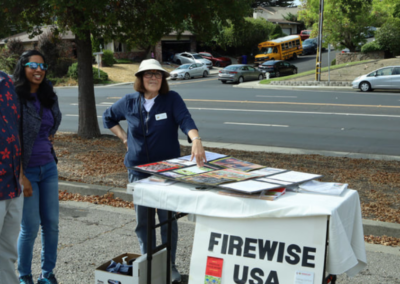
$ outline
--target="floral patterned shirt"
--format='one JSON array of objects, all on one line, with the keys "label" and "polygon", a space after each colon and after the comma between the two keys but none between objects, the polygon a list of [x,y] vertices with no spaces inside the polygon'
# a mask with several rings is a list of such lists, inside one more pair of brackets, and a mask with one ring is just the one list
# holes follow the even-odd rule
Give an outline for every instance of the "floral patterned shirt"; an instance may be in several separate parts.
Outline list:
[{"label": "floral patterned shirt", "polygon": [[21,150],[19,140],[19,126],[20,112],[19,103],[14,88],[12,80],[4,73],[0,71],[0,201],[3,200],[19,197],[21,193],[21,189],[19,181],[21,158]]}]

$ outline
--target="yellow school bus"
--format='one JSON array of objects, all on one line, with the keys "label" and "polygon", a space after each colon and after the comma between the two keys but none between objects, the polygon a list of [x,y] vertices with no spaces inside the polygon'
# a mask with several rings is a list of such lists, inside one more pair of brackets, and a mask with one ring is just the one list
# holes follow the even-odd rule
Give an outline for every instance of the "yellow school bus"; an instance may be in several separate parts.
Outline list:
[{"label": "yellow school bus", "polygon": [[268,60],[286,60],[292,58],[296,59],[298,55],[301,55],[303,50],[302,43],[301,39],[299,35],[291,35],[285,37],[279,38],[269,41],[263,42],[258,45],[259,53],[255,57],[254,64],[257,66]]}]

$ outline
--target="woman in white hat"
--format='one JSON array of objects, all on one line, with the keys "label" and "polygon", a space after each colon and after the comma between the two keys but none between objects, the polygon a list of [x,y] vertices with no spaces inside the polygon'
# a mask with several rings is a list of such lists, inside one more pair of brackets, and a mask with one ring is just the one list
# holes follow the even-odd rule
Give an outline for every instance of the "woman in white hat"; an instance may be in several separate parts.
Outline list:
[{"label": "woman in white hat", "polygon": [[[124,162],[127,168],[142,164],[175,158],[180,156],[180,145],[178,139],[178,126],[188,136],[188,140],[192,143],[192,158],[196,158],[197,165],[202,167],[205,160],[205,154],[197,128],[185,104],[179,94],[170,90],[166,79],[170,74],[163,69],[158,61],[154,59],[143,60],[140,65],[139,70],[135,75],[137,79],[134,86],[136,92],[125,96],[114,104],[103,113],[103,127],[110,129],[115,135],[121,139],[128,149]],[[142,253],[147,253],[147,208],[135,205],[137,224],[135,231],[138,237]],[[175,265],[178,230],[176,219],[172,227],[172,243],[171,254],[173,283],[181,282],[181,277]],[[128,168],[129,183],[149,176]],[[157,213],[161,223],[167,219],[167,211],[158,209]],[[166,226],[162,226],[161,231],[162,242],[166,242],[167,234]],[[127,134],[118,123],[125,119],[128,123],[128,129]],[[155,232],[153,238],[153,247],[155,247]],[[153,212],[153,221],[155,217],[155,212]]]}]

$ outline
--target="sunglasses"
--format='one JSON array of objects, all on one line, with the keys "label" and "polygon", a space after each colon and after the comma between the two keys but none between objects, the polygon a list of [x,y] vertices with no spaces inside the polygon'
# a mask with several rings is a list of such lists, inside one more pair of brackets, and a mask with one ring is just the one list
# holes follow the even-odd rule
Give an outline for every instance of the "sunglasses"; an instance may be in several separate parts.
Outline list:
[{"label": "sunglasses", "polygon": [[41,70],[46,71],[48,69],[48,65],[45,63],[44,63],[29,62],[24,65],[24,66],[28,66],[32,69],[36,70],[38,67],[39,65],[41,69]]},{"label": "sunglasses", "polygon": [[143,76],[146,78],[152,78],[154,74],[154,77],[157,79],[161,79],[163,76],[162,72],[152,72],[146,71]]}]

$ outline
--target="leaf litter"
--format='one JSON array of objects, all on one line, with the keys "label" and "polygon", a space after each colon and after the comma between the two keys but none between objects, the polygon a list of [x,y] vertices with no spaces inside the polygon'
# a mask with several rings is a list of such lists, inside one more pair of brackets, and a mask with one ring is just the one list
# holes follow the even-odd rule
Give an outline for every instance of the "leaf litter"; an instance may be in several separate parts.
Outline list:
[{"label": "leaf litter", "polygon": [[[351,189],[357,190],[360,197],[362,218],[400,224],[400,161],[358,159],[343,157],[329,157],[318,155],[285,154],[247,151],[205,147],[206,150],[232,156],[236,158],[267,166],[306,172],[322,174],[321,181],[347,183]],[[67,133],[58,133],[55,138],[54,147],[59,160],[58,167],[60,180],[85,183],[124,188],[128,182],[127,171],[123,163],[126,150],[123,144],[118,138],[108,135],[103,135],[99,138],[89,139],[82,139],[75,134]],[[112,193],[101,196],[85,196],[60,191],[59,196],[60,200],[82,201],[118,207],[133,208],[133,203],[114,197]],[[384,236],[380,237],[372,236],[365,236],[365,242],[396,246],[400,245],[400,239]],[[181,155],[188,155],[191,151],[190,147],[181,146]]]}]

